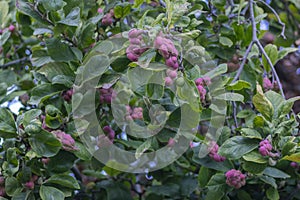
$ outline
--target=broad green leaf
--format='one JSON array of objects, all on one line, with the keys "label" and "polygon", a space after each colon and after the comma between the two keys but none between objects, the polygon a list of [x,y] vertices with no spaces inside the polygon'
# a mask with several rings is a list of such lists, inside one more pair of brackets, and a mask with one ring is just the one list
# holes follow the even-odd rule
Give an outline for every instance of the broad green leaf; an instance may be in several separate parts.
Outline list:
[{"label": "broad green leaf", "polygon": [[48,84],[43,84],[39,85],[36,87],[32,89],[31,96],[29,103],[32,104],[37,105],[42,102],[57,94],[58,94],[64,90],[65,90],[65,87],[60,85],[54,85],[47,83]]},{"label": "broad green leaf", "polygon": [[117,18],[122,18],[128,15],[129,14],[130,14],[131,9],[131,5],[128,3],[125,3],[115,6],[114,11],[114,16]]},{"label": "broad green leaf", "polygon": [[271,167],[267,167],[263,172],[263,174],[267,175],[271,177],[278,178],[290,178],[290,175],[289,175],[282,171],[276,168]]},{"label": "broad green leaf", "polygon": [[70,26],[79,26],[80,22],[80,8],[78,7],[76,7],[71,10],[71,11],[65,18],[60,21],[59,22],[59,23],[64,24]]},{"label": "broad green leaf", "polygon": [[5,180],[5,191],[8,196],[14,196],[14,195],[19,193],[21,192],[23,188],[21,184],[19,182],[15,177],[7,177]]},{"label": "broad green leaf", "polygon": [[224,46],[230,47],[234,44],[233,43],[229,38],[221,36],[219,39],[220,43]]},{"label": "broad green leaf", "polygon": [[256,95],[253,96],[253,103],[256,109],[269,121],[271,121],[274,114],[274,109],[272,103],[268,100],[264,94],[260,85],[257,85],[257,91]]},{"label": "broad green leaf", "polygon": [[144,152],[151,148],[152,141],[151,137],[150,139],[148,139],[141,145],[137,148],[135,154],[135,158],[138,159],[142,156]]},{"label": "broad green leaf", "polygon": [[255,151],[253,151],[249,153],[244,155],[243,158],[245,160],[251,162],[262,164],[264,164],[268,162],[268,159],[267,158],[262,156],[259,152],[254,150]]},{"label": "broad green leaf", "polygon": [[17,136],[17,131],[14,118],[11,112],[5,108],[0,108],[0,137],[7,138],[13,138]]},{"label": "broad green leaf", "polygon": [[234,93],[225,93],[214,97],[216,99],[227,101],[236,101],[243,102],[244,100],[244,96],[240,94]]},{"label": "broad green leaf", "polygon": [[109,65],[110,64],[109,59],[106,55],[95,55],[89,59],[83,67],[83,70],[81,74],[80,74],[82,77],[82,81],[85,82],[97,77],[99,77],[105,72]]},{"label": "broad green leaf", "polygon": [[[268,44],[268,45],[264,47],[264,51],[265,50],[273,65],[277,62],[278,57],[278,53],[277,46],[272,44]],[[271,68],[268,62],[267,61],[266,57],[263,55],[262,57],[263,61],[263,65],[266,71],[269,72],[271,71]]]},{"label": "broad green leaf", "polygon": [[70,67],[70,66],[65,63],[59,62],[54,62],[45,65],[38,70],[38,72],[46,76],[46,77],[49,81],[53,81],[54,78],[58,80],[58,76],[74,77],[75,75],[73,71]]},{"label": "broad green leaf", "polygon": [[183,196],[187,196],[191,195],[191,193],[195,191],[198,186],[198,184],[197,179],[192,176],[185,176],[187,177],[182,177],[184,178],[180,180],[180,194]]},{"label": "broad green leaf", "polygon": [[259,140],[247,138],[242,136],[236,136],[227,140],[219,149],[219,154],[227,158],[228,159],[238,159],[242,157],[242,156],[258,147]]},{"label": "broad green leaf", "polygon": [[248,172],[252,174],[260,174],[266,169],[267,165],[267,163],[262,164],[260,163],[245,161],[244,161],[242,165],[243,169]]},{"label": "broad green leaf", "polygon": [[[283,49],[279,51],[278,56],[278,60],[277,61],[281,60],[282,59],[287,55],[290,53],[294,52],[298,50],[298,48],[294,48],[290,47],[291,48],[283,48]],[[300,1],[299,2],[300,4]]]},{"label": "broad green leaf", "polygon": [[61,9],[65,4],[63,0],[40,0],[40,1],[43,5],[46,10],[49,11],[56,11]]},{"label": "broad green leaf", "polygon": [[252,200],[252,198],[250,194],[244,190],[239,189],[237,192],[237,195],[238,199],[247,200]]},{"label": "broad green leaf", "polygon": [[41,46],[36,46],[32,47],[32,53],[31,62],[33,66],[40,67],[48,63],[54,62],[54,60],[50,57],[48,53],[45,49],[40,47]]},{"label": "broad green leaf", "polygon": [[67,44],[62,42],[60,39],[56,38],[52,38],[47,40],[46,39],[46,44],[48,53],[53,60],[57,62],[66,62],[76,60],[77,58],[71,49],[71,47]]},{"label": "broad green leaf", "polygon": [[1,1],[0,4],[0,26],[6,21],[9,10],[9,6],[7,1]]},{"label": "broad green leaf", "polygon": [[297,153],[287,156],[285,156],[281,159],[285,160],[288,160],[294,162],[299,162],[300,164],[300,152],[298,153]]},{"label": "broad green leaf", "polygon": [[238,80],[237,82],[229,84],[226,88],[228,90],[236,90],[236,91],[244,89],[249,89],[251,88],[251,84],[248,82],[242,80]]},{"label": "broad green leaf", "polygon": [[254,129],[246,128],[242,128],[240,131],[242,135],[243,136],[249,138],[262,139],[261,134],[257,131]]},{"label": "broad green leaf", "polygon": [[208,168],[203,166],[202,165],[199,171],[198,177],[198,181],[201,188],[204,188],[206,186],[212,175],[212,171]]},{"label": "broad green leaf", "polygon": [[42,113],[42,111],[38,109],[34,109],[27,111],[24,115],[23,122],[23,126],[25,127],[30,124],[30,123],[38,118]]},{"label": "broad green leaf", "polygon": [[211,79],[218,76],[223,74],[226,73],[228,68],[227,69],[227,64],[220,64],[218,67],[210,71],[203,76],[206,77],[210,77]]},{"label": "broad green leaf", "polygon": [[298,95],[297,97],[291,98],[287,100],[282,102],[278,107],[278,117],[283,116],[289,114],[292,110],[293,104],[294,106],[295,101],[299,101],[300,99],[300,98]]},{"label": "broad green leaf", "polygon": [[268,199],[271,200],[279,200],[280,198],[278,191],[278,190],[272,187],[271,187],[267,189],[266,194]]},{"label": "broad green leaf", "polygon": [[276,180],[274,178],[267,176],[262,176],[258,177],[261,178],[259,179],[266,183],[270,185],[274,188],[277,189],[277,187]]},{"label": "broad green leaf", "polygon": [[73,189],[80,189],[80,187],[76,179],[72,176],[64,174],[55,174],[51,176],[45,183],[55,184],[56,186],[56,184]]},{"label": "broad green leaf", "polygon": [[35,9],[34,11],[34,5],[32,3],[26,2],[23,0],[18,0],[16,6],[21,12],[33,18],[39,22],[40,22],[47,25],[51,25],[51,23],[46,20],[42,17],[40,16],[39,11],[38,13]]},{"label": "broad green leaf", "polygon": [[57,154],[61,147],[61,143],[52,133],[42,130],[39,134],[35,134],[33,135],[28,139],[33,151],[38,155],[40,156],[51,157]]},{"label": "broad green leaf", "polygon": [[284,156],[294,154],[297,149],[297,143],[293,142],[288,142],[284,144],[282,148],[281,154]]},{"label": "broad green leaf", "polygon": [[7,30],[3,32],[0,36],[0,47],[5,46],[3,45],[7,42],[11,35],[11,32]]},{"label": "broad green leaf", "polygon": [[65,198],[65,197],[64,193],[60,190],[54,187],[46,186],[42,185],[40,188],[39,193],[42,200],[64,200]]},{"label": "broad green leaf", "polygon": [[176,184],[172,183],[166,183],[168,184],[160,185],[154,185],[148,188],[148,192],[158,194],[156,195],[160,195],[169,196],[170,197],[179,195],[180,186]]},{"label": "broad green leaf", "polygon": [[90,160],[92,156],[88,150],[87,150],[86,146],[81,143],[76,141],[75,146],[76,146],[78,150],[74,152],[73,151],[74,155],[75,155],[82,160]]},{"label": "broad green leaf", "polygon": [[224,174],[214,174],[216,175],[212,176],[207,185],[208,189],[208,192],[205,198],[205,200],[217,200],[222,199],[222,198],[225,194],[226,187],[227,187],[226,183],[226,179]]},{"label": "broad green leaf", "polygon": [[134,3],[133,8],[139,8],[144,2],[144,0],[135,0]]}]

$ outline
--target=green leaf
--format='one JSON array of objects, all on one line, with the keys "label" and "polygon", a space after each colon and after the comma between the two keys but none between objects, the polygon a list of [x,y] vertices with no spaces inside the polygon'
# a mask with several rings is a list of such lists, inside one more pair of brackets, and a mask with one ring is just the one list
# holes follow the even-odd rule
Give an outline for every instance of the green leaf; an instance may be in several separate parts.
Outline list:
[{"label": "green leaf", "polygon": [[206,186],[212,175],[212,171],[208,168],[203,166],[202,165],[199,171],[198,178],[199,185],[202,189],[203,188]]},{"label": "green leaf", "polygon": [[1,47],[4,46],[4,45],[10,37],[11,36],[11,32],[7,30],[3,32],[0,36],[0,45]]},{"label": "green leaf", "polygon": [[30,104],[39,105],[37,104],[41,103],[46,100],[55,95],[60,93],[61,92],[65,90],[65,87],[60,85],[53,85],[49,83],[45,84],[38,85],[37,87],[36,87],[32,89],[31,96],[29,103]]},{"label": "green leaf", "polygon": [[59,140],[53,134],[43,130],[38,134],[35,134],[33,135],[28,139],[33,151],[37,153],[36,154],[40,156],[51,157],[57,154],[61,147],[61,144]]},{"label": "green leaf", "polygon": [[254,162],[252,162],[244,161],[242,166],[244,170],[250,173],[255,174],[260,174],[264,171],[267,166],[266,162],[265,164],[261,164]]},{"label": "green leaf", "polygon": [[18,0],[16,4],[16,7],[23,13],[33,18],[39,22],[40,22],[47,25],[51,25],[52,24],[40,16],[39,12],[35,11],[34,9],[34,5],[32,3],[26,2],[23,0]]},{"label": "green leaf", "polygon": [[297,149],[297,143],[293,142],[288,142],[284,144],[282,148],[281,154],[284,156],[294,154]]},{"label": "green leaf", "polygon": [[166,183],[168,184],[160,185],[155,185],[148,188],[148,192],[157,194],[158,195],[170,196],[170,197],[179,195],[179,191],[180,189],[179,185],[172,183]]},{"label": "green leaf", "polygon": [[33,66],[39,67],[44,65],[48,63],[54,62],[54,60],[50,57],[48,53],[45,49],[40,47],[41,46],[35,46],[33,47],[32,48],[32,54],[31,61]]},{"label": "green leaf", "polygon": [[213,0],[211,1],[213,5],[220,9],[224,9],[225,3],[226,5],[226,0]]},{"label": "green leaf", "polygon": [[66,16],[67,17],[58,22],[60,23],[63,24],[70,26],[79,26],[80,22],[80,8],[78,7],[76,7],[72,9],[70,13]]},{"label": "green leaf", "polygon": [[214,177],[213,175],[207,185],[208,189],[208,192],[205,198],[205,200],[216,200],[223,199],[221,198],[225,195],[225,191],[227,187],[226,183],[226,179],[224,174],[215,174]]},{"label": "green leaf", "polygon": [[85,82],[97,77],[100,77],[106,70],[109,66],[110,62],[108,56],[104,55],[94,55],[89,59],[83,67],[82,73],[80,74],[82,77],[82,81]]},{"label": "green leaf", "polygon": [[280,170],[276,168],[271,167],[267,167],[263,172],[263,174],[267,175],[271,177],[278,178],[290,178],[290,175],[287,174]]},{"label": "green leaf", "polygon": [[211,79],[218,76],[223,74],[227,72],[228,68],[227,69],[227,64],[220,64],[218,67],[206,73],[203,77],[210,77]]},{"label": "green leaf", "polygon": [[58,62],[54,62],[45,65],[38,70],[38,72],[46,76],[46,77],[49,81],[53,81],[53,79],[58,79],[54,77],[64,76],[69,77],[74,77],[75,75],[73,71],[70,67],[70,66],[65,63]]},{"label": "green leaf", "polygon": [[62,42],[60,39],[56,38],[53,38],[46,40],[46,44],[48,53],[53,60],[59,62],[66,62],[76,60],[77,58],[73,52],[68,44]]},{"label": "green leaf", "polygon": [[255,107],[268,121],[272,121],[272,118],[274,114],[274,109],[271,102],[268,100],[264,94],[260,85],[257,85],[257,94],[253,96],[253,103]]},{"label": "green leaf", "polygon": [[180,194],[183,196],[188,196],[193,192],[194,192],[198,185],[197,179],[196,179],[192,176],[185,176],[187,177],[182,177],[184,178],[180,180]]},{"label": "green leaf", "polygon": [[284,48],[280,50],[278,54],[278,58],[277,61],[281,60],[282,59],[287,55],[290,53],[294,52],[298,50],[298,48],[294,48],[290,47],[291,48]]},{"label": "green leaf", "polygon": [[238,199],[243,200],[252,200],[251,195],[247,192],[244,190],[239,190],[238,189],[237,194]]},{"label": "green leaf", "polygon": [[233,43],[229,38],[221,36],[219,39],[219,42],[224,46],[230,47],[234,44]]},{"label": "green leaf", "polygon": [[43,5],[46,10],[49,11],[56,11],[62,9],[62,8],[64,5],[65,4],[63,0],[40,0],[40,1]]},{"label": "green leaf", "polygon": [[268,162],[268,159],[264,157],[259,153],[257,152],[259,151],[253,151],[249,153],[244,155],[243,158],[245,160],[251,162],[262,164],[264,164]]},{"label": "green leaf", "polygon": [[131,9],[131,5],[128,3],[125,3],[115,6],[114,11],[114,16],[117,18],[122,18],[128,15],[129,13],[130,15]]},{"label": "green leaf", "polygon": [[240,131],[242,135],[243,136],[249,138],[262,139],[261,134],[257,131],[253,129],[249,128],[242,128]]},{"label": "green leaf", "polygon": [[7,177],[5,180],[5,191],[8,196],[14,196],[16,194],[20,193],[22,190],[23,189],[21,185],[18,180],[14,177]]},{"label": "green leaf", "polygon": [[272,187],[270,187],[266,192],[267,198],[270,200],[279,200],[280,198],[279,194],[277,190],[278,189],[276,189]]},{"label": "green leaf", "polygon": [[276,180],[274,178],[267,176],[262,176],[258,177],[261,178],[259,179],[266,183],[270,185],[276,189],[277,189],[277,187]]},{"label": "green leaf", "polygon": [[81,143],[76,141],[75,146],[76,146],[78,150],[74,152],[73,151],[74,155],[75,155],[82,160],[90,160],[92,156],[85,146],[86,145],[84,145]]},{"label": "green leaf", "polygon": [[54,187],[46,186],[42,185],[40,188],[39,193],[42,200],[64,200],[65,198],[65,197],[64,193],[60,190]]},{"label": "green leaf", "polygon": [[251,88],[251,84],[248,82],[241,80],[239,80],[235,82],[230,84],[226,87],[226,90],[234,90],[236,91],[244,89],[249,89]]},{"label": "green leaf", "polygon": [[73,189],[80,189],[80,187],[76,179],[72,176],[64,174],[54,174],[56,175],[52,175],[45,183],[49,183],[56,184]]},{"label": "green leaf", "polygon": [[30,123],[38,118],[42,113],[42,111],[38,109],[34,109],[27,111],[24,115],[23,122],[23,126],[25,127],[30,124]]},{"label": "green leaf", "polygon": [[280,113],[279,115],[279,110],[282,105],[286,103],[283,97],[279,94],[271,90],[265,93],[266,98],[270,101],[274,109],[274,118],[279,117]]},{"label": "green leaf", "polygon": [[5,108],[0,108],[0,137],[7,138],[12,138],[17,136],[17,131],[15,123],[14,118],[11,112]]},{"label": "green leaf", "polygon": [[242,157],[242,156],[258,147],[258,140],[254,139],[247,138],[242,136],[236,136],[227,140],[219,149],[219,154],[227,158],[228,159],[238,159]]},{"label": "green leaf", "polygon": [[138,159],[142,156],[144,152],[151,148],[152,141],[151,137],[150,139],[148,139],[141,145],[137,148],[135,154],[135,158]]},{"label": "green leaf", "polygon": [[216,99],[227,101],[236,101],[243,102],[244,100],[244,96],[240,94],[234,93],[225,93],[214,97]]},{"label": "green leaf", "polygon": [[298,95],[297,97],[291,98],[285,101],[282,101],[280,105],[278,107],[278,117],[283,116],[289,114],[292,110],[292,108],[294,104],[294,102],[300,100],[300,98]]},{"label": "green leaf", "polygon": [[[277,62],[278,57],[278,53],[277,46],[272,44],[268,44],[268,45],[264,47],[264,51],[265,50],[273,65]],[[263,65],[267,72],[270,72],[271,70],[271,68],[268,62],[267,61],[266,57],[263,55],[262,57],[263,61]]]},{"label": "green leaf", "polygon": [[300,162],[300,152],[298,153],[297,153],[287,156],[285,156],[281,159],[285,160],[288,160],[294,162]]},{"label": "green leaf", "polygon": [[6,21],[9,10],[9,5],[7,1],[1,1],[0,4],[0,26]]}]

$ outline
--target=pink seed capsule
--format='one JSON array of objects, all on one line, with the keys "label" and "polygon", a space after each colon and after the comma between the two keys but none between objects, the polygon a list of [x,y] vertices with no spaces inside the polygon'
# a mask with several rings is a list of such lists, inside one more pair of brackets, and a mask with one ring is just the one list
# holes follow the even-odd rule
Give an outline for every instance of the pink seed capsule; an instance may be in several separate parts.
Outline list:
[{"label": "pink seed capsule", "polygon": [[167,86],[171,86],[173,84],[173,80],[169,77],[165,77],[165,85]]},{"label": "pink seed capsule", "polygon": [[8,28],[8,29],[10,32],[14,32],[15,28],[15,26],[11,24]]},{"label": "pink seed capsule", "polygon": [[102,12],[103,14],[103,9],[102,8],[98,8],[97,12],[101,14]]}]

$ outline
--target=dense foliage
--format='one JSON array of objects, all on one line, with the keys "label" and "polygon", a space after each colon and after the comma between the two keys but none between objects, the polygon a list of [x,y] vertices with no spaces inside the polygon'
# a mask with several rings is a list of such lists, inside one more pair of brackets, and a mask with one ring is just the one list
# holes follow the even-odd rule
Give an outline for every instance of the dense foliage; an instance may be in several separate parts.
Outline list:
[{"label": "dense foliage", "polygon": [[299,38],[300,8],[299,0],[272,1],[236,0],[128,0],[1,0],[0,5],[0,121],[1,152],[0,169],[0,199],[56,199],[106,199],[110,200],[131,199],[214,199],[300,199],[300,134],[297,114],[291,109],[299,97],[286,99],[275,65],[289,54],[299,51],[295,41]]}]

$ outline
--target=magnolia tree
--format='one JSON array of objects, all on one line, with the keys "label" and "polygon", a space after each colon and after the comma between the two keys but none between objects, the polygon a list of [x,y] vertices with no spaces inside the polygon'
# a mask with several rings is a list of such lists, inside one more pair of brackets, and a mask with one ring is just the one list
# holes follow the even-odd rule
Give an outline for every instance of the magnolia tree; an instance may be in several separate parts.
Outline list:
[{"label": "magnolia tree", "polygon": [[56,199],[93,199],[97,200],[164,199],[300,199],[300,146],[298,115],[292,110],[294,102],[300,98],[286,98],[275,64],[292,53],[298,55],[297,41],[300,19],[298,1],[228,0],[166,0],[162,1],[150,0],[121,1],[113,0],[1,0],[0,5],[0,124],[1,150],[0,199]]}]

